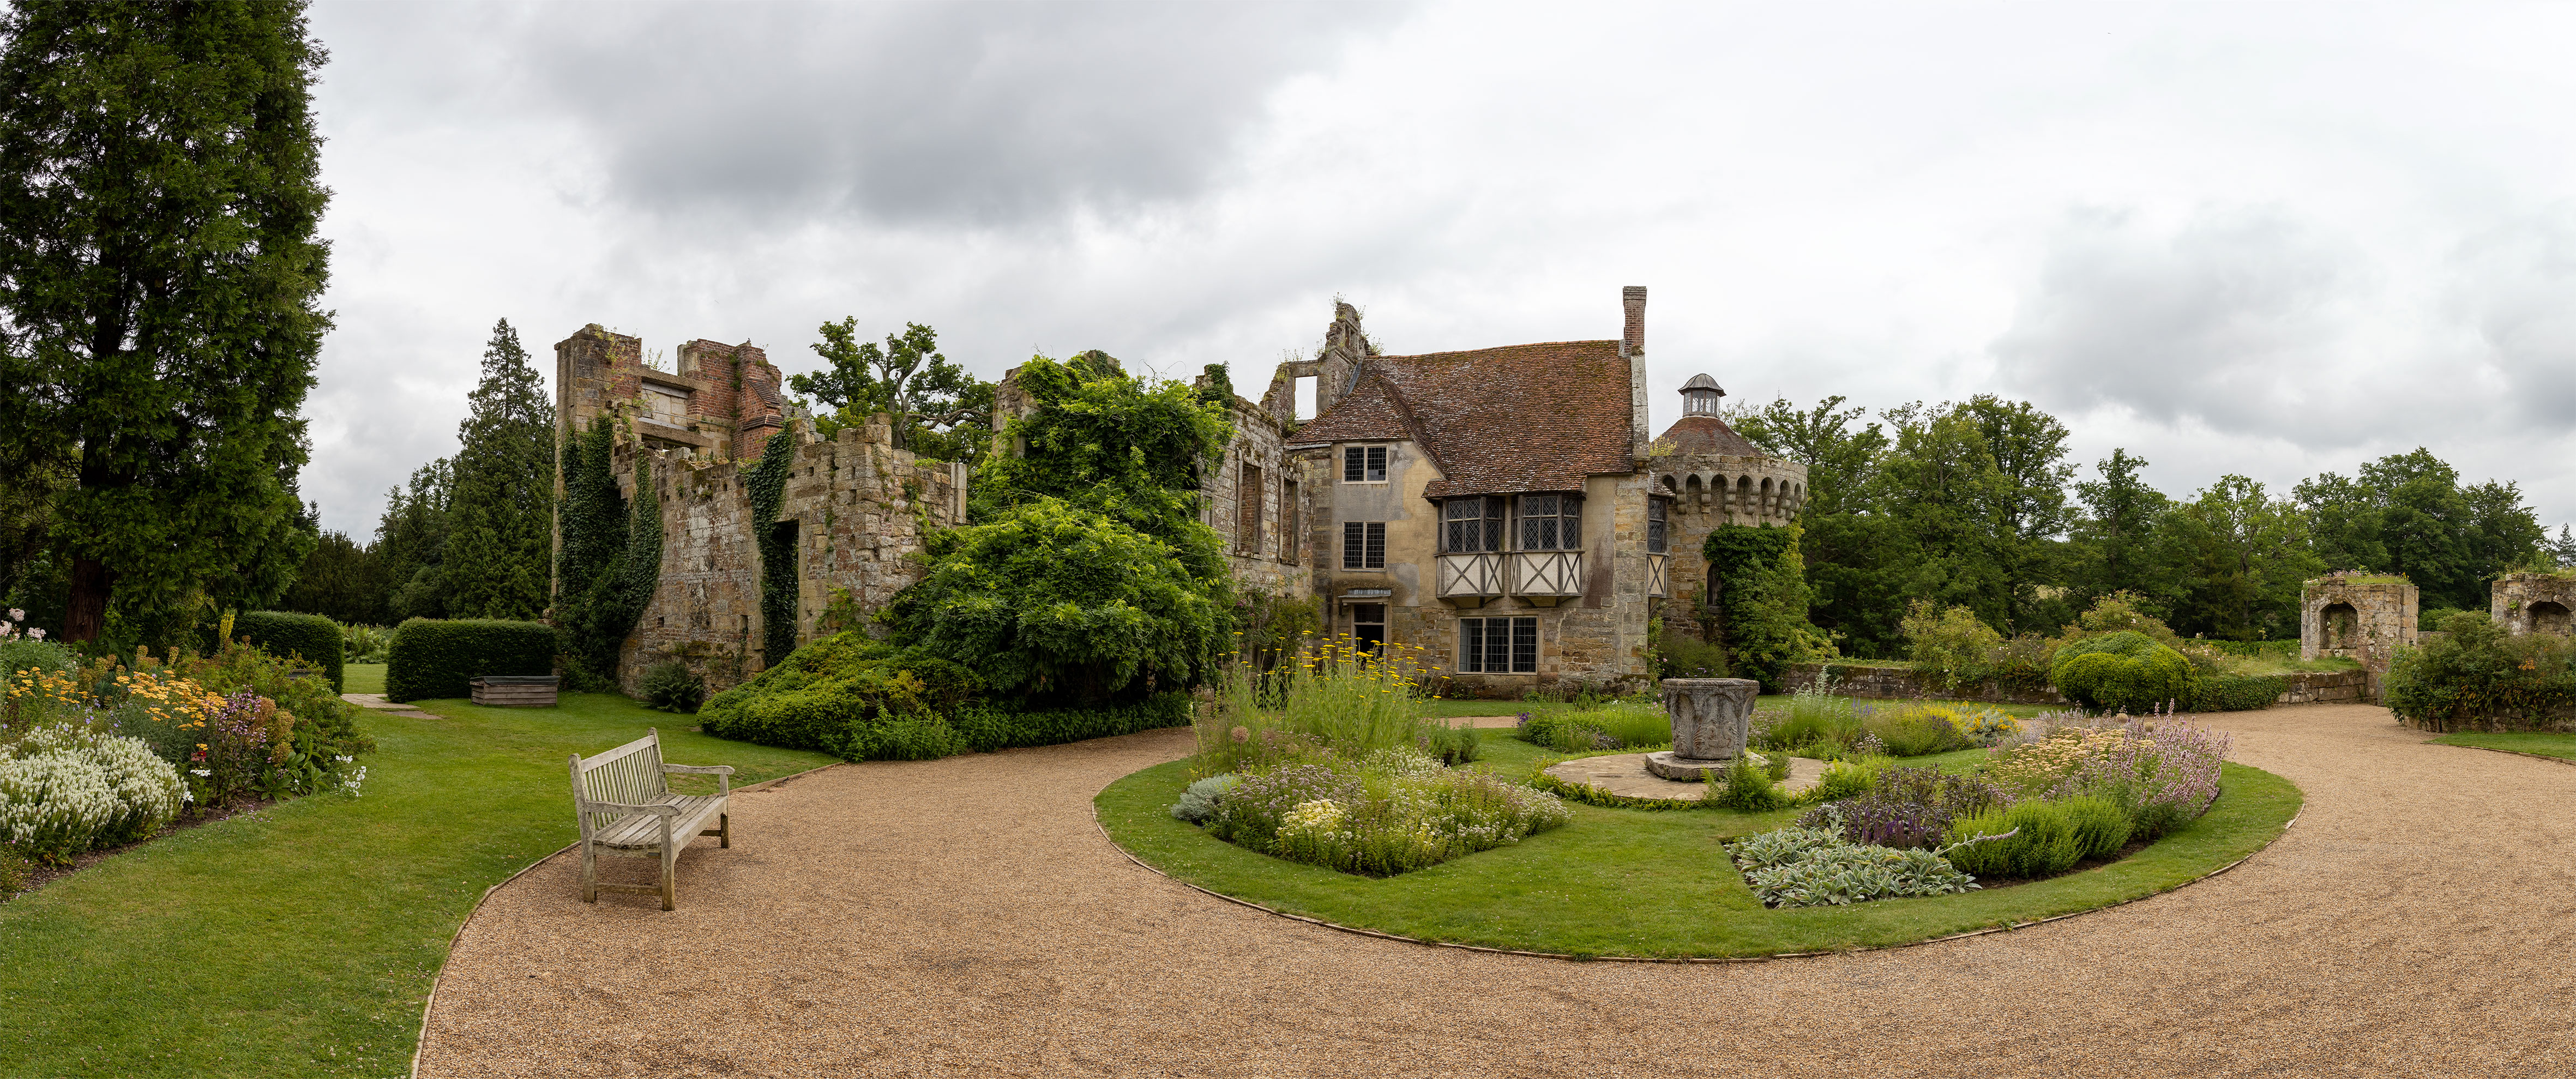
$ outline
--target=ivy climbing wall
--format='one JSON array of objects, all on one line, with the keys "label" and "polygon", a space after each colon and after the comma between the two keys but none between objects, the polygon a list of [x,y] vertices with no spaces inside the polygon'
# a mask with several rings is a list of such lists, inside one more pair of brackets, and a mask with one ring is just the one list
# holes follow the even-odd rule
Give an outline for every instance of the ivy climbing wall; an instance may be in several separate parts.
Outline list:
[{"label": "ivy climbing wall", "polygon": [[[755,460],[715,462],[644,448],[633,438],[620,438],[621,464],[650,453],[662,530],[661,571],[653,594],[620,652],[617,680],[634,693],[646,668],[670,658],[685,659],[705,677],[711,692],[736,684],[818,634],[820,620],[836,608],[870,615],[918,577],[922,566],[906,557],[921,551],[924,534],[962,522],[965,467],[947,462],[922,462],[892,445],[891,429],[882,423],[842,428],[832,440],[817,440],[800,423],[771,438]],[[631,489],[635,469],[621,467]]]}]

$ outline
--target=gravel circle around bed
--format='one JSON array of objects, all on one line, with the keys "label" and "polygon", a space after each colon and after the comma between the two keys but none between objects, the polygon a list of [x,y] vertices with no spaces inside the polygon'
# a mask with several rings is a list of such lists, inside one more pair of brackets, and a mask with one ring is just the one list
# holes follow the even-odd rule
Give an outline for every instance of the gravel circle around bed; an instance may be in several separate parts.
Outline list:
[{"label": "gravel circle around bed", "polygon": [[[2235,871],[2144,901],[2027,929],[1895,950],[1766,963],[1697,966],[1585,963],[1478,953],[1352,936],[1223,902],[1133,865],[1092,826],[1091,798],[1114,779],[1189,752],[1186,730],[942,760],[832,767],[736,799],[732,850],[702,838],[681,859],[677,912],[644,895],[577,899],[578,859],[559,855],[495,891],[464,929],[437,986],[419,1066],[422,1076],[709,1075],[916,1076],[2459,1076],[2576,1074],[2576,813],[2576,772],[2548,761],[2429,745],[2377,707],[2319,704],[2205,718],[2236,736],[2232,758],[2293,780],[2307,796],[2298,825]],[[650,875],[650,861],[604,860],[605,874]]]}]

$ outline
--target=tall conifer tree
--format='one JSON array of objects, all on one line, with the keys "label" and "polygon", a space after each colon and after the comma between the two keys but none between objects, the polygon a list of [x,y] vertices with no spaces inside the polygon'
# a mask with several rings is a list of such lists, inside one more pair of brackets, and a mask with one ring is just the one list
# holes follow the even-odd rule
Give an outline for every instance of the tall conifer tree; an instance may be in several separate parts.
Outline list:
[{"label": "tall conifer tree", "polygon": [[185,4],[19,0],[0,13],[0,468],[70,467],[72,483],[56,498],[49,541],[70,567],[64,636],[93,641],[116,620],[118,638],[170,637],[210,606],[260,606],[281,594],[311,546],[292,481],[309,456],[300,412],[329,316],[316,305],[327,275],[327,246],[315,233],[329,193],[318,181],[319,138],[310,106],[310,81],[325,57],[297,0]]},{"label": "tall conifer tree", "polygon": [[512,326],[504,319],[497,322],[484,355],[481,381],[470,399],[469,417],[460,424],[446,557],[449,615],[534,620],[547,608],[551,558],[552,501],[555,480],[554,415],[543,386]]}]

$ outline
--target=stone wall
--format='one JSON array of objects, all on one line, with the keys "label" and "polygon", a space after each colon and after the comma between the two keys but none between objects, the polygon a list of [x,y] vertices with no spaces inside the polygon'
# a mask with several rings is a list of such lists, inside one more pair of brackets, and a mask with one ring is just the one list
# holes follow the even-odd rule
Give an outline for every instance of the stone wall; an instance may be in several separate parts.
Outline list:
[{"label": "stone wall", "polygon": [[[1948,693],[1931,688],[1910,668],[1843,663],[1829,664],[1809,663],[1786,665],[1782,676],[1785,691],[1795,692],[1812,687],[1830,666],[1839,692],[1852,697],[1887,699],[1940,698],[2002,703],[2072,705],[2054,690],[2038,692],[2008,690],[1991,682],[1972,693]],[[2280,705],[2315,703],[2359,703],[2375,700],[2370,671],[2337,672],[2305,672],[2282,675],[2289,687],[2275,701]]]},{"label": "stone wall", "polygon": [[2508,573],[2499,577],[2491,587],[2491,617],[2514,635],[2537,632],[2566,636],[2576,629],[2571,623],[2571,612],[2576,612],[2576,578],[2552,573]]},{"label": "stone wall", "polygon": [[2064,698],[2052,690],[2036,692],[2010,689],[1989,681],[1972,691],[1942,691],[1910,667],[1872,666],[1858,663],[1807,663],[1785,665],[1782,674],[1782,690],[1793,693],[1812,688],[1829,668],[1838,693],[1854,697],[1888,699],[1938,698],[2021,704],[2067,704]]},{"label": "stone wall", "polygon": [[925,533],[962,522],[966,475],[962,464],[918,461],[912,453],[894,448],[888,424],[843,427],[829,442],[803,434],[795,453],[779,515],[771,522],[754,521],[742,463],[710,461],[640,447],[631,439],[620,439],[618,463],[622,486],[632,498],[634,453],[651,453],[663,530],[661,569],[656,591],[621,651],[617,679],[629,694],[637,691],[643,670],[670,657],[684,658],[706,678],[710,693],[734,685],[780,658],[765,655],[760,598],[761,565],[755,529],[793,521],[797,530],[797,643],[816,638],[818,623],[841,591],[862,611],[873,612],[918,578],[923,567],[906,557],[920,551]]},{"label": "stone wall", "polygon": [[[1312,576],[1304,556],[1305,522],[1312,518],[1304,467],[1283,450],[1285,431],[1270,411],[1238,396],[1233,399],[1230,417],[1236,433],[1220,461],[1214,465],[1202,492],[1207,502],[1202,519],[1223,537],[1238,587],[1272,595],[1303,598],[1312,595]],[[1258,483],[1247,492],[1247,480]]]},{"label": "stone wall", "polygon": [[2326,655],[2360,660],[2365,670],[2385,674],[2398,648],[2417,644],[2418,588],[2400,576],[2347,573],[2328,575],[2303,584],[2301,626],[2302,658],[2312,660]]}]

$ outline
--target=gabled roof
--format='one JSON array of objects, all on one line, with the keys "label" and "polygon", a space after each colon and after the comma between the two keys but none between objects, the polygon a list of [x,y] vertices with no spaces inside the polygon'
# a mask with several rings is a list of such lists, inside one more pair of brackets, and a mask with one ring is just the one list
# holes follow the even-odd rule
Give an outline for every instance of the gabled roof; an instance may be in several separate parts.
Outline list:
[{"label": "gabled roof", "polygon": [[1698,454],[1761,456],[1762,452],[1718,417],[1709,415],[1692,415],[1679,419],[1653,443],[1654,447],[1685,455]]},{"label": "gabled roof", "polygon": [[1341,441],[1412,439],[1423,446],[1444,474],[1424,492],[1431,497],[1545,491],[1580,491],[1589,475],[1633,472],[1630,359],[1620,355],[1617,340],[1534,344],[1415,356],[1375,356],[1364,359],[1358,385],[1333,408],[1297,430],[1286,446],[1305,449]]}]

